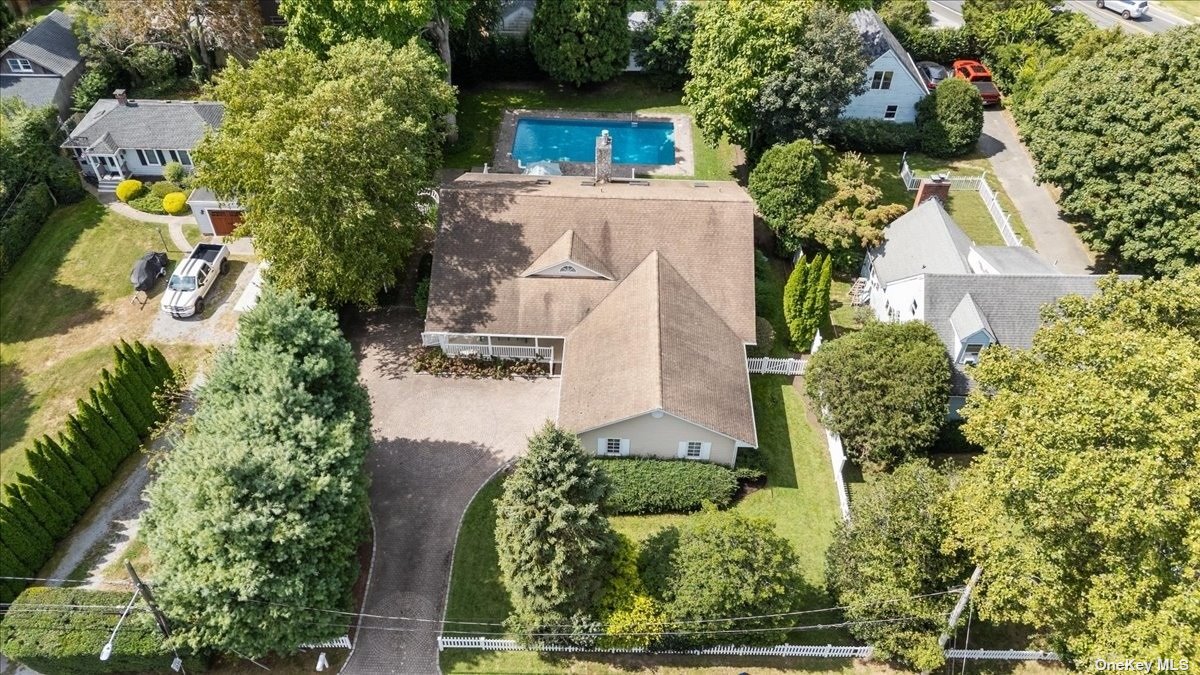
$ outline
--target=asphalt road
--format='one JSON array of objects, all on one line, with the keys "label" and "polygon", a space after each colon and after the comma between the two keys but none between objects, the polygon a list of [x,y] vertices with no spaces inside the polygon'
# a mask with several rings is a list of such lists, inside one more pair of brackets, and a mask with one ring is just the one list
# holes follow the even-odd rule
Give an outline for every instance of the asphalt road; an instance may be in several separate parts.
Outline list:
[{"label": "asphalt road", "polygon": [[[1082,13],[1098,26],[1106,28],[1116,25],[1129,32],[1137,34],[1150,34],[1162,32],[1191,22],[1185,19],[1169,12],[1152,1],[1147,15],[1137,19],[1125,20],[1118,13],[1098,8],[1093,0],[1065,0],[1065,5],[1071,9]],[[961,11],[964,0],[928,0],[934,27],[955,27],[964,25]]]}]

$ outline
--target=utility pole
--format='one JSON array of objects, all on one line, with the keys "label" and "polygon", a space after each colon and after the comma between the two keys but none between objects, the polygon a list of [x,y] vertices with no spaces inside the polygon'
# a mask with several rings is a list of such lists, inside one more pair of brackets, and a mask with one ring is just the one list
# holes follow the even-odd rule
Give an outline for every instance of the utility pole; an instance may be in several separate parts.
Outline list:
[{"label": "utility pole", "polygon": [[[976,566],[966,586],[963,590],[955,606],[949,616],[946,629],[941,634],[938,641],[939,647],[944,650],[951,637],[951,633],[955,628],[958,621],[969,601],[974,587],[981,577],[983,571],[981,566]],[[929,671],[924,671],[923,675],[929,675]]]},{"label": "utility pole", "polygon": [[[170,639],[170,627],[166,617],[156,604],[150,589],[140,578],[130,561],[126,558],[125,563],[126,569],[136,589],[136,593],[144,599],[165,639]],[[186,672],[182,660],[176,651],[174,661],[171,666],[173,670]]]}]

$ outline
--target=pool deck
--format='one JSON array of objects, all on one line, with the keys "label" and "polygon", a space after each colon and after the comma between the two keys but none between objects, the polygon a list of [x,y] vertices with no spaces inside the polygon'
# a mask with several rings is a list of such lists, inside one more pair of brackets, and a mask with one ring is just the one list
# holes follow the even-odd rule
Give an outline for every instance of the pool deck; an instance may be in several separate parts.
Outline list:
[{"label": "pool deck", "polygon": [[[685,114],[666,114],[644,115],[636,113],[589,112],[550,110],[508,109],[504,111],[497,138],[491,170],[500,173],[521,173],[518,163],[511,155],[518,122],[521,118],[556,119],[595,119],[625,121],[670,122],[674,128],[675,154],[676,161],[673,165],[613,163],[614,176],[632,175],[658,177],[675,176],[683,177],[695,175],[691,117]],[[594,172],[594,162],[558,162],[564,175],[593,176]]]}]

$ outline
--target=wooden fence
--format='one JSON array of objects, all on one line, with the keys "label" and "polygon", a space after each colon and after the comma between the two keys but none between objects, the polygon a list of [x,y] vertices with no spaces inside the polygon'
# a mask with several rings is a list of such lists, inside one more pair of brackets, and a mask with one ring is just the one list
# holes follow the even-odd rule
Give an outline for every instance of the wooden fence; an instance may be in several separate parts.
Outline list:
[{"label": "wooden fence", "polygon": [[747,365],[750,373],[759,374],[797,375],[804,373],[807,361],[803,359],[762,357],[764,358],[747,358]]}]

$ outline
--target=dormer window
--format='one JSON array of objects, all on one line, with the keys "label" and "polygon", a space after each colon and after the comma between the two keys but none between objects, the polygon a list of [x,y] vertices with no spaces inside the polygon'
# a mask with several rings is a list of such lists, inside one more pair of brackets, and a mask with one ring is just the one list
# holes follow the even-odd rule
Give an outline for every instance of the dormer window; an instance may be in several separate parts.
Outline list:
[{"label": "dormer window", "polygon": [[570,274],[577,273],[576,268],[570,265],[564,265],[559,268],[559,273],[572,273]]},{"label": "dormer window", "polygon": [[961,359],[961,362],[965,364],[975,364],[978,362],[980,353],[985,345],[974,343],[969,343],[964,346]]},{"label": "dormer window", "polygon": [[23,58],[7,58],[8,65],[12,72],[17,73],[33,73],[34,69],[31,61]]}]

